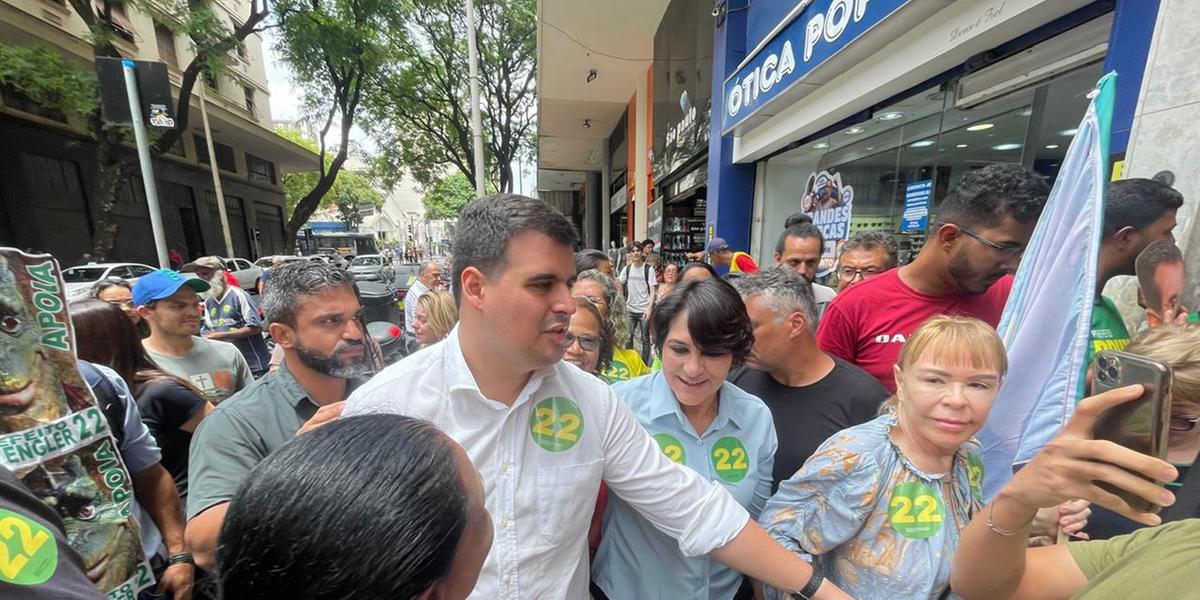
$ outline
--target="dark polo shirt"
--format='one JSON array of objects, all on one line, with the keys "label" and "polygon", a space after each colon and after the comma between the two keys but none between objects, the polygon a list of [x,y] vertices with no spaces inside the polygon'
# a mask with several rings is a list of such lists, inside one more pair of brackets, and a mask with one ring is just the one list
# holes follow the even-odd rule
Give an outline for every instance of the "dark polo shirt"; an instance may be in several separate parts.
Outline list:
[{"label": "dark polo shirt", "polygon": [[[320,408],[309,398],[308,393],[291,374],[285,362],[276,370],[269,373],[218,405],[210,416],[204,419],[193,435],[190,448],[189,491],[187,502],[187,516],[189,520],[212,506],[229,501],[252,470],[271,453],[294,438],[295,434]],[[348,380],[347,395],[365,380]]]}]

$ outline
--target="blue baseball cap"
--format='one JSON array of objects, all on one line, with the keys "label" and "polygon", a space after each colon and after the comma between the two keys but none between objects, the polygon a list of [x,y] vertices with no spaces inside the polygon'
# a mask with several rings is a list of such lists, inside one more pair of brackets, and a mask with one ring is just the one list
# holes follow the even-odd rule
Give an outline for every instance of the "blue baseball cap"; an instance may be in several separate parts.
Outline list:
[{"label": "blue baseball cap", "polygon": [[134,284],[132,290],[132,300],[136,306],[140,306],[169,297],[185,285],[190,287],[197,292],[205,292],[211,287],[209,283],[199,278],[186,277],[175,271],[168,269],[159,269],[138,279]]}]

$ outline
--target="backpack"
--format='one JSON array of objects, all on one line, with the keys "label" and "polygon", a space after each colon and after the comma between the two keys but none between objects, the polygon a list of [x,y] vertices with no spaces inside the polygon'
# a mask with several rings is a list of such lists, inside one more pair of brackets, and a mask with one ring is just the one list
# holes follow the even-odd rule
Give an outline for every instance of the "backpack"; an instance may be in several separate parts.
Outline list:
[{"label": "backpack", "polygon": [[[643,265],[645,282],[647,289],[647,295],[649,296],[651,292],[650,280],[650,266],[648,262],[644,262]],[[626,265],[623,271],[623,275],[622,284],[628,289],[629,270],[633,265]]]},{"label": "backpack", "polygon": [[90,363],[81,360],[77,363],[85,381],[91,389],[96,398],[97,405],[101,410],[105,417],[116,441],[118,449],[122,446],[125,433],[123,429],[127,410],[126,397],[117,390],[102,372]]}]

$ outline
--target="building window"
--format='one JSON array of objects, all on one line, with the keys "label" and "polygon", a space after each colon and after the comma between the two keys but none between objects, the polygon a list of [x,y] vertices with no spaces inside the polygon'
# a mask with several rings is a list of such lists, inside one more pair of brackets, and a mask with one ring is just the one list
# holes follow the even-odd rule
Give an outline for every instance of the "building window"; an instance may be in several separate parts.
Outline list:
[{"label": "building window", "polygon": [[209,71],[204,71],[203,75],[205,83],[208,87],[210,89],[215,92],[219,92],[219,87],[218,80],[217,76],[213,73]]},{"label": "building window", "polygon": [[255,100],[255,92],[253,87],[249,86],[243,86],[245,107],[252,117],[257,117],[257,114]]},{"label": "building window", "polygon": [[[217,165],[219,169],[233,173],[237,173],[237,169],[234,151],[230,146],[214,141],[213,145],[216,155]],[[202,136],[198,135],[194,135],[194,143],[198,161],[202,164],[209,164],[210,160],[208,155],[206,139]]]},{"label": "building window", "polygon": [[178,60],[176,50],[174,32],[167,27],[157,22],[154,27],[157,46],[159,53],[161,59],[171,66],[178,67]]},{"label": "building window", "polygon": [[127,15],[124,3],[116,0],[97,0],[95,4],[95,8],[100,18],[108,23],[119,37],[128,42],[134,42],[135,36],[133,27]]},{"label": "building window", "polygon": [[246,158],[248,176],[251,181],[276,185],[276,180],[275,166],[272,162],[247,153]]}]

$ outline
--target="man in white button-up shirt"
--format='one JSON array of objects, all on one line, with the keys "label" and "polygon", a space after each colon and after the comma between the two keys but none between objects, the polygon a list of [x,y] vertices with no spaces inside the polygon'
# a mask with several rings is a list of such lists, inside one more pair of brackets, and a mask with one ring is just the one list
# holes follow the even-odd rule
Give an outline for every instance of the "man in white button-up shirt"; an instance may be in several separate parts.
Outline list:
[{"label": "man in white button-up shirt", "polygon": [[723,488],[668,460],[628,409],[603,382],[562,361],[569,318],[576,308],[568,290],[575,274],[572,251],[576,236],[572,223],[540,200],[503,194],[474,201],[460,215],[454,250],[454,271],[461,322],[444,342],[418,352],[381,373],[350,396],[344,414],[397,413],[429,419],[464,447],[483,477],[488,506],[495,523],[495,540],[471,598],[583,599],[588,597],[587,530],[601,481],[663,532],[677,539],[685,556],[708,554],[734,568],[778,588],[799,591],[811,582],[809,598],[847,597],[828,582],[821,584],[806,562],[775,544]]}]

